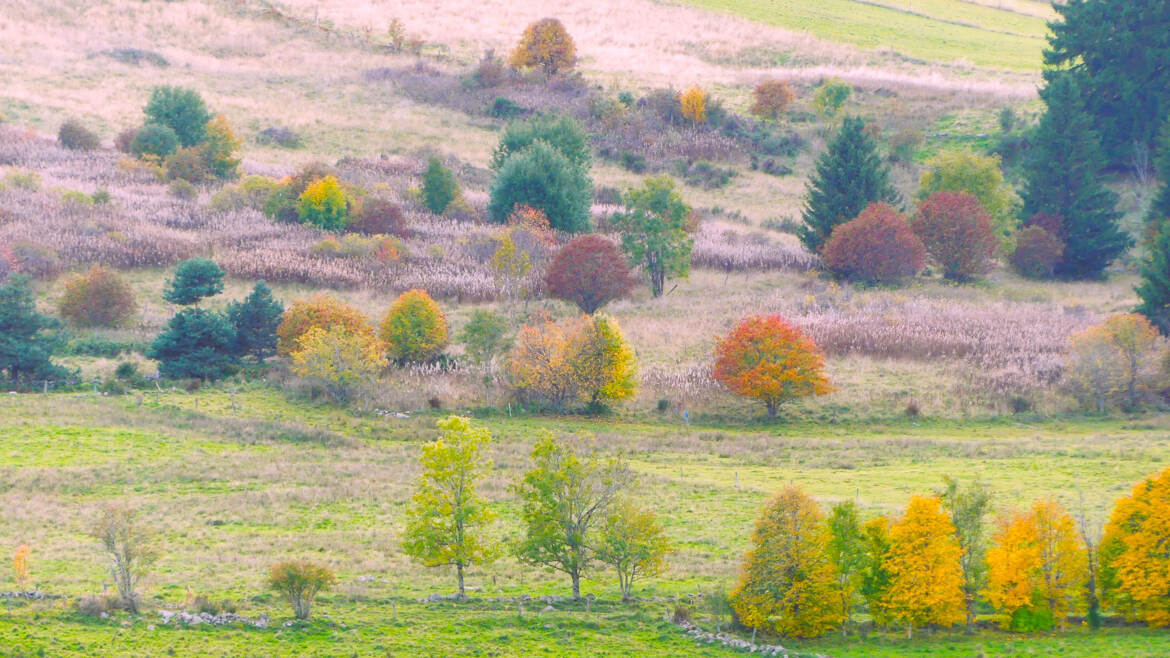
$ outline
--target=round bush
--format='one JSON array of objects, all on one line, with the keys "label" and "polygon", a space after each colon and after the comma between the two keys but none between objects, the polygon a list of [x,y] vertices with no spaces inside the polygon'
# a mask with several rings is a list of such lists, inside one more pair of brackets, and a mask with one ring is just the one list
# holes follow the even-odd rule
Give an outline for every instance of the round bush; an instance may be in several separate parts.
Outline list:
[{"label": "round bush", "polygon": [[994,254],[999,242],[992,229],[990,217],[977,198],[966,192],[942,191],[933,194],[921,203],[911,226],[931,257],[942,268],[945,278],[958,281],[964,281],[986,273],[991,267]]},{"label": "round bush", "polygon": [[285,357],[296,350],[298,340],[311,329],[315,327],[328,331],[336,327],[343,328],[352,334],[374,336],[374,330],[366,316],[359,310],[328,294],[324,294],[305,299],[294,301],[284,312],[281,322],[276,331],[278,339],[277,344],[277,353]]},{"label": "round bush", "polygon": [[137,157],[152,156],[164,159],[179,148],[179,139],[174,130],[161,124],[148,124],[138,130],[130,144],[130,152]]},{"label": "round bush", "polygon": [[144,110],[149,122],[167,126],[172,129],[183,147],[191,147],[205,140],[206,134],[206,126],[212,117],[200,95],[194,90],[170,85],[155,87],[152,91],[151,96]]},{"label": "round bush", "polygon": [[1060,239],[1039,226],[1027,226],[1016,235],[1016,246],[1009,258],[1011,265],[1020,275],[1030,278],[1050,278],[1063,256],[1064,247]]},{"label": "round bush", "polygon": [[296,204],[297,214],[300,221],[327,230],[336,230],[345,227],[349,204],[344,191],[335,176],[327,176],[309,185],[299,197]]},{"label": "round bush", "polygon": [[401,206],[384,197],[372,196],[362,201],[360,209],[351,219],[347,227],[349,230],[369,235],[394,235],[406,238],[409,232],[407,228],[403,210]]},{"label": "round bush", "polygon": [[192,184],[199,184],[212,179],[213,175],[207,164],[204,149],[199,146],[194,147],[182,148],[167,157],[164,163],[164,167],[167,179],[173,181],[182,180]]},{"label": "round bush", "polygon": [[826,244],[823,256],[826,266],[838,275],[851,280],[872,283],[893,283],[916,274],[923,268],[926,254],[924,246],[903,216],[892,206],[881,202],[870,204],[858,217],[835,228]]},{"label": "round bush", "polygon": [[140,129],[138,128],[126,128],[118,133],[115,137],[114,144],[117,151],[124,153],[131,153],[131,146]]},{"label": "round bush", "polygon": [[60,126],[58,134],[58,141],[63,147],[73,150],[94,150],[100,148],[100,141],[97,135],[88,129],[75,119],[69,119]]},{"label": "round bush", "polygon": [[557,253],[545,275],[545,286],[550,296],[576,304],[584,313],[591,314],[612,300],[624,297],[633,289],[634,281],[628,269],[625,256],[616,244],[605,238],[594,234],[574,238]]},{"label": "round bush", "polygon": [[583,233],[591,230],[590,214],[592,198],[592,183],[581,168],[572,164],[564,155],[546,143],[538,142],[508,157],[502,166],[491,190],[491,198],[488,209],[493,222],[505,223],[517,205],[527,205],[544,212],[553,228],[569,233]]},{"label": "round bush", "polygon": [[448,329],[446,320],[439,306],[423,289],[412,289],[401,294],[386,313],[380,328],[380,339],[386,343],[389,357],[397,362],[427,362],[439,356],[448,341]]},{"label": "round bush", "polygon": [[117,327],[126,325],[137,311],[137,304],[130,286],[114,271],[104,267],[95,265],[86,273],[72,275],[65,281],[63,294],[58,301],[58,310],[61,317],[78,327]]}]

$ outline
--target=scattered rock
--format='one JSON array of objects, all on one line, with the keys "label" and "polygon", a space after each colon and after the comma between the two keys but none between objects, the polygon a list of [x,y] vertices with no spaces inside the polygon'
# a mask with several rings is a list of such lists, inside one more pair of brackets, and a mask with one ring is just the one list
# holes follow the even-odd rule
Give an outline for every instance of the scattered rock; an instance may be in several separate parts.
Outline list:
[{"label": "scattered rock", "polygon": [[205,624],[217,626],[239,623],[259,628],[266,628],[269,624],[269,618],[265,615],[261,615],[254,620],[234,613],[224,613],[216,615],[208,613],[188,613],[184,611],[160,610],[159,614],[162,618],[162,625],[169,625],[173,621],[187,625],[196,625]]},{"label": "scattered rock", "polygon": [[551,605],[546,605],[542,610],[541,612],[548,612],[555,611],[555,608]]}]

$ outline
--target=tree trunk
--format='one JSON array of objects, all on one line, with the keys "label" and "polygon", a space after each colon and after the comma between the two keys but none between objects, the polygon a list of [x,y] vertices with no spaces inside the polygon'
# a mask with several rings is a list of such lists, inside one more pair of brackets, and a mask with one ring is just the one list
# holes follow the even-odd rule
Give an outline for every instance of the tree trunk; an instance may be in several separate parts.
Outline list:
[{"label": "tree trunk", "polygon": [[773,419],[777,418],[778,414],[778,403],[770,400],[766,402],[767,411],[767,415],[769,419]]},{"label": "tree trunk", "polygon": [[906,629],[906,637],[907,641],[912,639],[913,625],[908,623]]},{"label": "tree trunk", "polygon": [[460,600],[464,600],[466,598],[465,593],[463,566],[461,563],[457,563],[456,566],[457,570],[458,592],[458,596]]},{"label": "tree trunk", "polygon": [[574,601],[579,601],[581,597],[580,592],[580,575],[579,570],[574,569],[570,574],[572,582],[572,596]]}]

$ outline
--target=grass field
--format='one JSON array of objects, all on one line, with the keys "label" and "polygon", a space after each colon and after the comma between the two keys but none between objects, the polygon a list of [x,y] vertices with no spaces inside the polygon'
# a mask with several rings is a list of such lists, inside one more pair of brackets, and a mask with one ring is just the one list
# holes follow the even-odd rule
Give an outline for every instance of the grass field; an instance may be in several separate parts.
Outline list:
[{"label": "grass field", "polygon": [[[120,397],[18,395],[0,397],[0,520],[5,544],[25,542],[33,548],[32,572],[38,588],[65,599],[6,603],[0,609],[0,655],[148,656],[160,653],[234,655],[719,655],[724,650],[701,649],[666,619],[675,599],[733,582],[755,513],[770,493],[786,483],[800,483],[822,502],[854,498],[867,516],[897,512],[911,494],[936,490],[945,474],[988,482],[999,509],[1013,509],[1037,497],[1053,497],[1075,508],[1083,496],[1091,518],[1101,521],[1111,502],[1144,475],[1170,464],[1170,418],[1012,422],[894,421],[880,425],[788,423],[769,429],[622,420],[490,416],[479,419],[496,437],[490,453],[497,465],[484,488],[501,515],[493,532],[502,538],[515,535],[517,509],[506,487],[520,475],[537,430],[591,431],[604,449],[625,456],[642,476],[641,495],[654,497],[676,551],[665,574],[637,587],[642,602],[622,606],[611,575],[598,571],[584,584],[595,605],[531,602],[523,609],[494,597],[565,595],[568,583],[553,575],[522,567],[509,557],[471,574],[473,604],[419,603],[416,599],[453,589],[451,574],[414,565],[401,553],[398,539],[422,441],[434,436],[432,413],[402,419],[356,414],[286,397],[260,384],[195,392],[135,393]],[[105,575],[97,544],[84,533],[97,505],[106,501],[130,501],[148,513],[160,536],[163,556],[147,583],[146,597],[151,607],[181,608],[189,592],[235,602],[244,616],[270,615],[271,628],[163,628],[153,614],[97,620],[75,614],[66,600],[100,591]],[[875,634],[866,640],[785,643],[790,649],[836,655],[1097,655],[1101,651],[1153,656],[1170,650],[1170,636],[1134,629],[1112,629],[1095,636],[1082,631],[1027,638],[987,630],[972,637],[947,632],[907,645],[896,635]],[[336,568],[341,584],[318,603],[316,620],[304,625],[281,626],[291,616],[262,584],[269,563],[308,556]]]}]

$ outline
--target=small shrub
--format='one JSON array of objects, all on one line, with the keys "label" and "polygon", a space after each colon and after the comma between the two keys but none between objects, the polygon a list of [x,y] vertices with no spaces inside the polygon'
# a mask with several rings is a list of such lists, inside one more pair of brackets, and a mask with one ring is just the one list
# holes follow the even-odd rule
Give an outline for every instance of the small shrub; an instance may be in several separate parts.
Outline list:
[{"label": "small shrub", "polygon": [[693,609],[684,604],[676,604],[673,610],[672,617],[672,621],[677,624],[682,623],[691,623],[693,619]]},{"label": "small shrub", "polygon": [[666,124],[680,126],[685,124],[686,120],[682,113],[680,102],[680,94],[672,88],[652,90],[644,98],[639,101],[639,106],[645,109],[650,114],[656,116]]},{"label": "small shrub", "polygon": [[116,596],[96,595],[79,597],[75,603],[75,608],[79,614],[85,617],[99,618],[103,615],[123,608]]},{"label": "small shrub", "polygon": [[58,275],[63,270],[64,266],[56,252],[51,248],[27,241],[13,243],[10,249],[12,260],[15,264],[16,270],[27,275],[42,278],[52,278]]},{"label": "small shrub", "polygon": [[574,238],[561,249],[554,258],[546,273],[544,281],[550,296],[575,304],[586,314],[592,314],[611,301],[627,296],[633,288],[634,281],[628,269],[625,256],[618,246],[606,238],[594,234]]},{"label": "small shrub", "polygon": [[912,400],[905,405],[904,412],[907,417],[913,418],[917,418],[920,414],[920,408],[917,402]]},{"label": "small shrub", "polygon": [[438,158],[432,156],[428,162],[428,166],[423,176],[422,195],[424,204],[433,214],[442,214],[457,197],[459,193],[458,183],[450,169],[444,166]]},{"label": "small shrub", "polygon": [[89,151],[100,148],[100,140],[96,133],[89,130],[76,119],[67,119],[60,127],[58,133],[58,142],[64,147],[71,150]]},{"label": "small shrub", "polygon": [[619,161],[620,165],[625,169],[634,173],[644,173],[647,168],[647,163],[646,158],[642,155],[633,153],[626,151],[622,151]]},{"label": "small shrub", "polygon": [[[90,528],[90,534],[100,542],[109,558],[109,566],[117,588],[120,606],[133,614],[138,612],[139,602],[138,586],[152,564],[157,560],[159,553],[154,544],[154,532],[134,509],[125,506],[107,505],[102,509]],[[93,608],[98,604],[89,604]]]},{"label": "small shrub", "polygon": [[671,404],[669,399],[662,398],[657,401],[656,408],[659,413],[664,413],[669,410]]},{"label": "small shrub", "polygon": [[203,100],[197,92],[191,89],[168,85],[153,88],[150,98],[144,109],[148,122],[169,127],[174,133],[183,147],[190,147],[204,141],[207,137],[206,128],[208,123],[212,118]]},{"label": "small shrub", "polygon": [[140,158],[152,156],[162,161],[179,148],[180,142],[177,134],[170,127],[156,123],[152,123],[144,126],[136,132],[130,144],[130,153]]},{"label": "small shrub", "polygon": [[173,181],[182,181],[192,184],[204,183],[212,179],[213,175],[207,164],[203,145],[193,147],[181,148],[170,155],[165,159],[163,166],[167,179]]},{"label": "small shrub", "polygon": [[74,275],[65,282],[64,291],[58,302],[58,313],[73,325],[81,327],[113,327],[124,326],[138,310],[132,289],[115,271],[95,265],[87,273]]},{"label": "small shrub", "polygon": [[572,38],[559,20],[554,18],[545,18],[530,24],[525,30],[519,43],[510,56],[511,66],[518,68],[538,67],[549,76],[572,69],[576,63],[576,49]]},{"label": "small shrub", "polygon": [[131,147],[140,129],[132,127],[123,130],[118,133],[114,140],[114,145],[116,150],[123,153],[131,153]]},{"label": "small shrub", "polygon": [[343,228],[346,223],[349,205],[344,191],[335,177],[330,175],[311,183],[298,198],[296,206],[297,214],[300,221],[327,230],[335,230]]},{"label": "small shrub", "polygon": [[96,335],[90,334],[71,340],[66,343],[62,353],[68,355],[116,358],[123,354],[127,354],[135,352],[145,352],[148,346],[134,341],[119,341]]},{"label": "small shrub", "polygon": [[612,205],[617,205],[621,204],[621,192],[618,188],[606,186],[595,187],[594,196],[594,201],[599,204]]},{"label": "small shrub", "polygon": [[736,174],[735,170],[718,166],[706,161],[698,161],[691,163],[679,160],[676,164],[676,173],[689,185],[709,190],[725,187]]},{"label": "small shrub", "polygon": [[176,265],[174,277],[168,280],[162,296],[165,300],[178,305],[188,305],[196,303],[202,299],[222,292],[224,271],[213,261],[205,258],[191,258]]},{"label": "small shrub", "polygon": [[274,145],[290,149],[299,148],[302,144],[302,139],[296,132],[289,128],[277,126],[271,126],[263,129],[257,134],[256,141],[262,145]]},{"label": "small shrub", "polygon": [[239,183],[226,185],[212,195],[207,206],[212,210],[219,212],[248,208],[262,211],[275,190],[280,185],[275,180],[259,175],[249,175]]},{"label": "small shrub", "polygon": [[337,583],[337,579],[328,568],[305,561],[279,563],[271,567],[268,579],[269,587],[281,594],[292,607],[296,618],[300,620],[309,620],[312,605],[319,592],[326,591]]},{"label": "small shrub", "polygon": [[525,114],[529,111],[522,106],[505,97],[496,97],[489,106],[487,113],[491,116],[498,119],[510,119],[517,118]]},{"label": "small shrub", "polygon": [[314,327],[329,330],[335,327],[341,327],[352,334],[364,334],[374,338],[374,330],[366,316],[359,310],[328,294],[323,294],[306,299],[296,300],[285,310],[277,330],[277,353],[285,357],[295,349],[300,338]]},{"label": "small shrub", "polygon": [[38,172],[32,171],[26,171],[13,169],[6,173],[3,180],[4,185],[27,191],[36,191],[40,189],[41,185],[41,178]]},{"label": "small shrub", "polygon": [[708,95],[703,89],[697,86],[692,86],[682,93],[679,100],[682,116],[694,125],[700,124],[706,122],[707,118],[707,103]]},{"label": "small shrub", "polygon": [[368,235],[394,235],[404,237],[409,235],[402,207],[387,198],[379,196],[371,196],[362,201],[360,209],[351,219],[347,227],[349,230],[358,232]]},{"label": "small shrub", "polygon": [[1016,236],[1016,245],[1008,260],[1013,268],[1022,276],[1035,279],[1050,278],[1063,255],[1064,245],[1059,239],[1040,226],[1034,225],[1023,228]]},{"label": "small shrub", "polygon": [[836,115],[852,93],[852,87],[837,78],[833,78],[823,81],[815,92],[813,104],[817,113],[825,118],[830,118]]},{"label": "small shrub", "polygon": [[494,49],[486,49],[470,77],[470,84],[477,88],[491,88],[504,84],[508,78],[508,71],[505,64],[495,53]]},{"label": "small shrub", "polygon": [[786,81],[774,79],[768,79],[757,84],[753,90],[753,103],[749,111],[760,119],[771,120],[777,120],[781,115],[795,99],[795,93]]},{"label": "small shrub", "polygon": [[61,196],[61,200],[68,205],[79,207],[89,207],[94,205],[93,198],[83,192],[75,190],[65,190]]},{"label": "small shrub", "polygon": [[887,203],[872,203],[856,218],[835,228],[826,244],[823,257],[826,264],[833,272],[845,278],[870,283],[893,283],[916,274],[923,268],[926,254],[924,246],[901,214]]},{"label": "small shrub", "polygon": [[90,196],[94,205],[104,205],[110,203],[111,199],[110,193],[104,188],[99,188]]},{"label": "small shrub", "polygon": [[896,162],[908,163],[912,161],[915,153],[924,141],[923,132],[913,127],[901,129],[891,135],[887,141],[890,159]]},{"label": "small shrub", "polygon": [[920,204],[911,226],[914,232],[921,240],[931,258],[941,266],[945,277],[952,280],[964,281],[986,273],[992,265],[992,260],[999,242],[993,231],[990,217],[977,198],[965,192],[940,191],[933,194]]},{"label": "small shrub", "polygon": [[402,293],[389,308],[381,324],[380,337],[386,344],[390,358],[400,363],[413,362],[427,362],[436,359],[448,343],[448,329],[446,320],[439,306],[424,290],[414,289]]},{"label": "small shrub", "polygon": [[122,380],[131,380],[138,376],[138,366],[133,362],[125,361],[119,363],[116,367],[114,373],[115,377]]},{"label": "small shrub", "polygon": [[171,181],[168,187],[168,192],[177,199],[189,201],[197,198],[199,193],[198,189],[195,185],[188,181],[180,178]]}]

